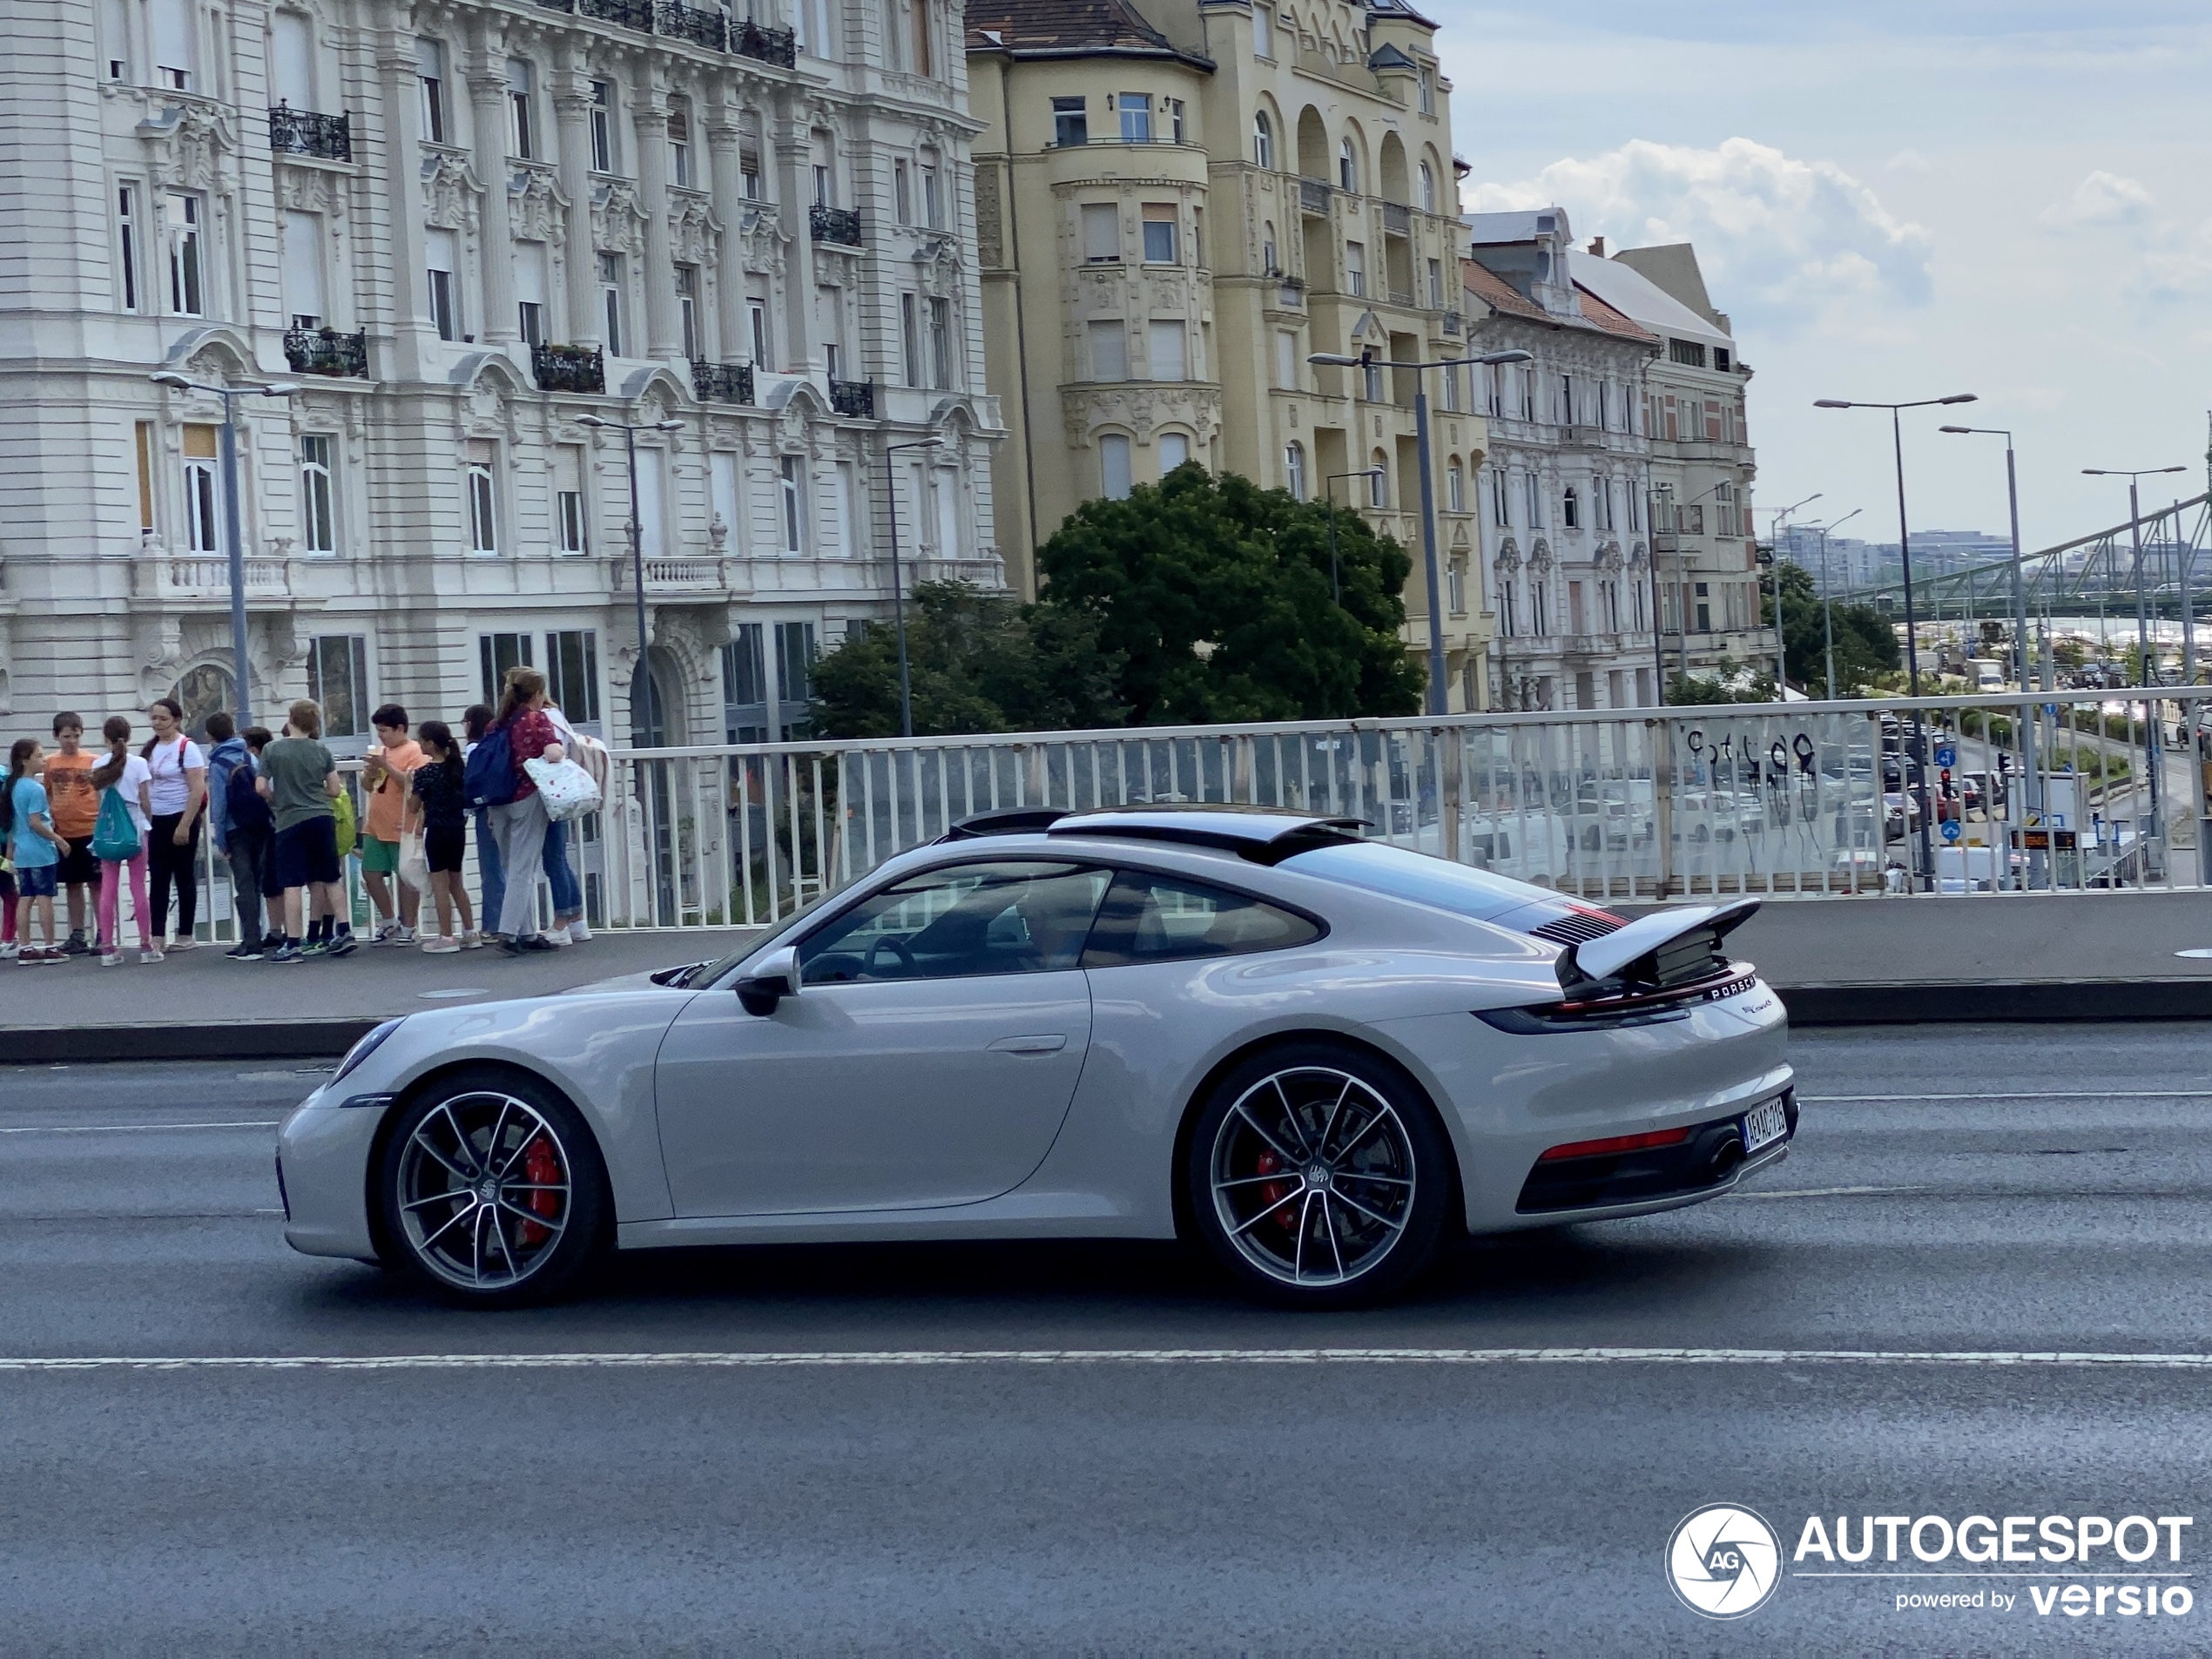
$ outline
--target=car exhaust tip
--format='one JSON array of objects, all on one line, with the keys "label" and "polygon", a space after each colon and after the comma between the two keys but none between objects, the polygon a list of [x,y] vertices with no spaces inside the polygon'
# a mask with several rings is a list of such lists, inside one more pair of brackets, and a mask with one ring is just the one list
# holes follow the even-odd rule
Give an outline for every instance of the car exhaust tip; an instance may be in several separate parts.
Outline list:
[{"label": "car exhaust tip", "polygon": [[1712,1178],[1718,1179],[1725,1177],[1743,1162],[1745,1155],[1743,1142],[1738,1134],[1730,1133],[1722,1139],[1710,1157],[1709,1167]]}]

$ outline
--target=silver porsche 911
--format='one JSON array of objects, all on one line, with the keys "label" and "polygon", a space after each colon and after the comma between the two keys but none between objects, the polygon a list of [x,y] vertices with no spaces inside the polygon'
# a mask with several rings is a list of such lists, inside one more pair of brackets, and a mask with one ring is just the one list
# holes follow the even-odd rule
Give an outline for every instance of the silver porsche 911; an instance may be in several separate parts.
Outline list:
[{"label": "silver porsche 911", "polygon": [[1780,1000],[1723,945],[1755,902],[1678,907],[1629,921],[1539,888],[1363,839],[1356,822],[1238,807],[989,813],[881,866],[728,959],[558,995],[415,1014],[375,1028],[282,1127],[278,1159],[289,1242],[300,1251],[393,1264],[462,1301],[490,1306],[553,1295],[606,1250],[762,1242],[1096,1237],[1197,1238],[1252,1292],[1300,1306],[1337,1306],[1383,1296],[1428,1264],[1447,1236],[1640,1215],[1714,1197],[1784,1157],[1797,1123]]}]

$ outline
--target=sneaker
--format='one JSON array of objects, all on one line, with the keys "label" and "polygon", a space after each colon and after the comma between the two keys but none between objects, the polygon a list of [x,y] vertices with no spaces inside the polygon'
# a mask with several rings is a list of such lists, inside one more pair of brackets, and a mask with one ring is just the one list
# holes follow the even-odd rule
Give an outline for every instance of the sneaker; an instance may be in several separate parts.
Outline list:
[{"label": "sneaker", "polygon": [[287,941],[264,959],[277,963],[296,963],[305,959],[301,946]]},{"label": "sneaker", "polygon": [[142,949],[139,954],[139,961],[141,964],[158,964],[165,960],[165,953],[161,948]]},{"label": "sneaker", "polygon": [[449,935],[434,935],[422,938],[419,948],[425,954],[457,954],[462,948],[459,941]]},{"label": "sneaker", "polygon": [[469,931],[463,935],[461,941],[462,948],[469,950],[482,949],[487,942],[485,935],[480,931]]},{"label": "sneaker", "polygon": [[79,930],[70,934],[63,948],[67,955],[80,955],[91,954],[93,947],[88,943],[84,934]]},{"label": "sneaker", "polygon": [[61,945],[49,946],[43,954],[44,961],[49,965],[62,965],[69,960],[69,954]]},{"label": "sneaker", "polygon": [[338,934],[327,943],[324,954],[329,957],[339,958],[351,954],[358,947],[359,941],[350,932]]},{"label": "sneaker", "polygon": [[19,959],[20,946],[19,941],[9,941],[4,943],[0,943],[0,960],[15,960]]},{"label": "sneaker", "polygon": [[531,934],[502,941],[502,949],[511,956],[519,956],[527,954],[549,953],[557,948],[542,935]]},{"label": "sneaker", "polygon": [[111,967],[122,965],[124,961],[124,956],[120,952],[110,950],[101,953],[100,965],[104,967]]},{"label": "sneaker", "polygon": [[196,938],[191,934],[179,935],[167,945],[166,948],[172,952],[186,952],[198,947]]},{"label": "sneaker", "polygon": [[381,946],[391,941],[395,934],[401,931],[401,926],[395,919],[384,919],[379,921],[375,926],[370,942],[374,945]]},{"label": "sneaker", "polygon": [[301,941],[298,948],[298,954],[303,959],[319,957],[327,954],[333,942],[330,939],[319,937]]},{"label": "sneaker", "polygon": [[571,943],[589,942],[593,936],[583,918],[578,917],[569,923],[567,929]]},{"label": "sneaker", "polygon": [[233,947],[223,954],[227,959],[246,961],[262,960],[264,953],[259,941],[244,941]]},{"label": "sneaker", "polygon": [[572,941],[567,927],[556,927],[547,930],[540,935],[547,943],[556,948],[568,947]]},{"label": "sneaker", "polygon": [[272,932],[265,934],[260,942],[259,948],[266,956],[272,954],[283,947],[287,937],[280,933]]},{"label": "sneaker", "polygon": [[421,936],[415,927],[401,925],[391,937],[388,942],[395,947],[409,947],[417,944]]}]

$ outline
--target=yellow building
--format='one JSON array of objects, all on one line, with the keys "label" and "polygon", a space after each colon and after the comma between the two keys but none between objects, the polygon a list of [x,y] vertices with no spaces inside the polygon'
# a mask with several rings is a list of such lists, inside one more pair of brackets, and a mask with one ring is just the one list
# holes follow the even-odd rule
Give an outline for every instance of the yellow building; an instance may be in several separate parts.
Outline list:
[{"label": "yellow building", "polygon": [[[1035,592],[1034,551],[1081,502],[1154,482],[1186,459],[1352,508],[1413,554],[1407,644],[1426,653],[1428,635],[1412,372],[1314,368],[1315,352],[1429,361],[1463,354],[1455,165],[1450,152],[1448,90],[1433,52],[1434,25],[1397,1],[1294,0],[972,0],[967,14],[972,114],[987,126],[975,141],[977,232],[988,374],[1010,434],[995,469],[997,540],[1014,585]],[[1427,372],[1451,706],[1480,709],[1487,695],[1473,492],[1447,500],[1446,479],[1479,475],[1487,439],[1466,369]]]}]

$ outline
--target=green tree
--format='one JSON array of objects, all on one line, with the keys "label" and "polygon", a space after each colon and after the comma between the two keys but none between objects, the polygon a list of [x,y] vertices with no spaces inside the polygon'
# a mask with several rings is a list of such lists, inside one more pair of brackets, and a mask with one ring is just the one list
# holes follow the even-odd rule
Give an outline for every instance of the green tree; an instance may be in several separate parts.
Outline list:
[{"label": "green tree", "polygon": [[[1115,689],[1121,664],[1118,654],[1101,650],[1095,618],[1051,604],[1023,605],[961,582],[919,583],[908,597],[907,628],[914,731],[917,736],[1014,731],[1087,729],[1123,725],[1128,714]],[[820,658],[815,668],[815,727],[826,736],[856,738],[898,736],[901,729],[897,640],[892,623],[874,622],[856,626],[840,647]]]},{"label": "green tree", "polygon": [[[1902,651],[1891,622],[1871,606],[1838,604],[1832,608],[1838,687],[1826,686],[1826,623],[1824,605],[1809,572],[1793,562],[1784,561],[1780,568],[1784,662],[1791,680],[1816,697],[1859,695],[1876,674],[1899,667]],[[1761,583],[1763,625],[1774,626],[1774,597],[1770,584]]]},{"label": "green tree", "polygon": [[1777,697],[1771,669],[1750,669],[1723,655],[1716,670],[1712,674],[1674,674],[1669,678],[1665,701],[1671,705],[1698,705],[1740,703],[1753,704],[1775,702]]},{"label": "green tree", "polygon": [[1095,619],[1101,647],[1122,657],[1121,694],[1136,724],[1190,724],[1406,714],[1420,710],[1424,674],[1400,639],[1409,556],[1392,538],[1376,536],[1353,512],[1335,515],[1341,603],[1332,599],[1329,515],[1325,506],[1190,463],[1122,501],[1093,500],[1079,507],[1037,555],[1050,603]]}]

